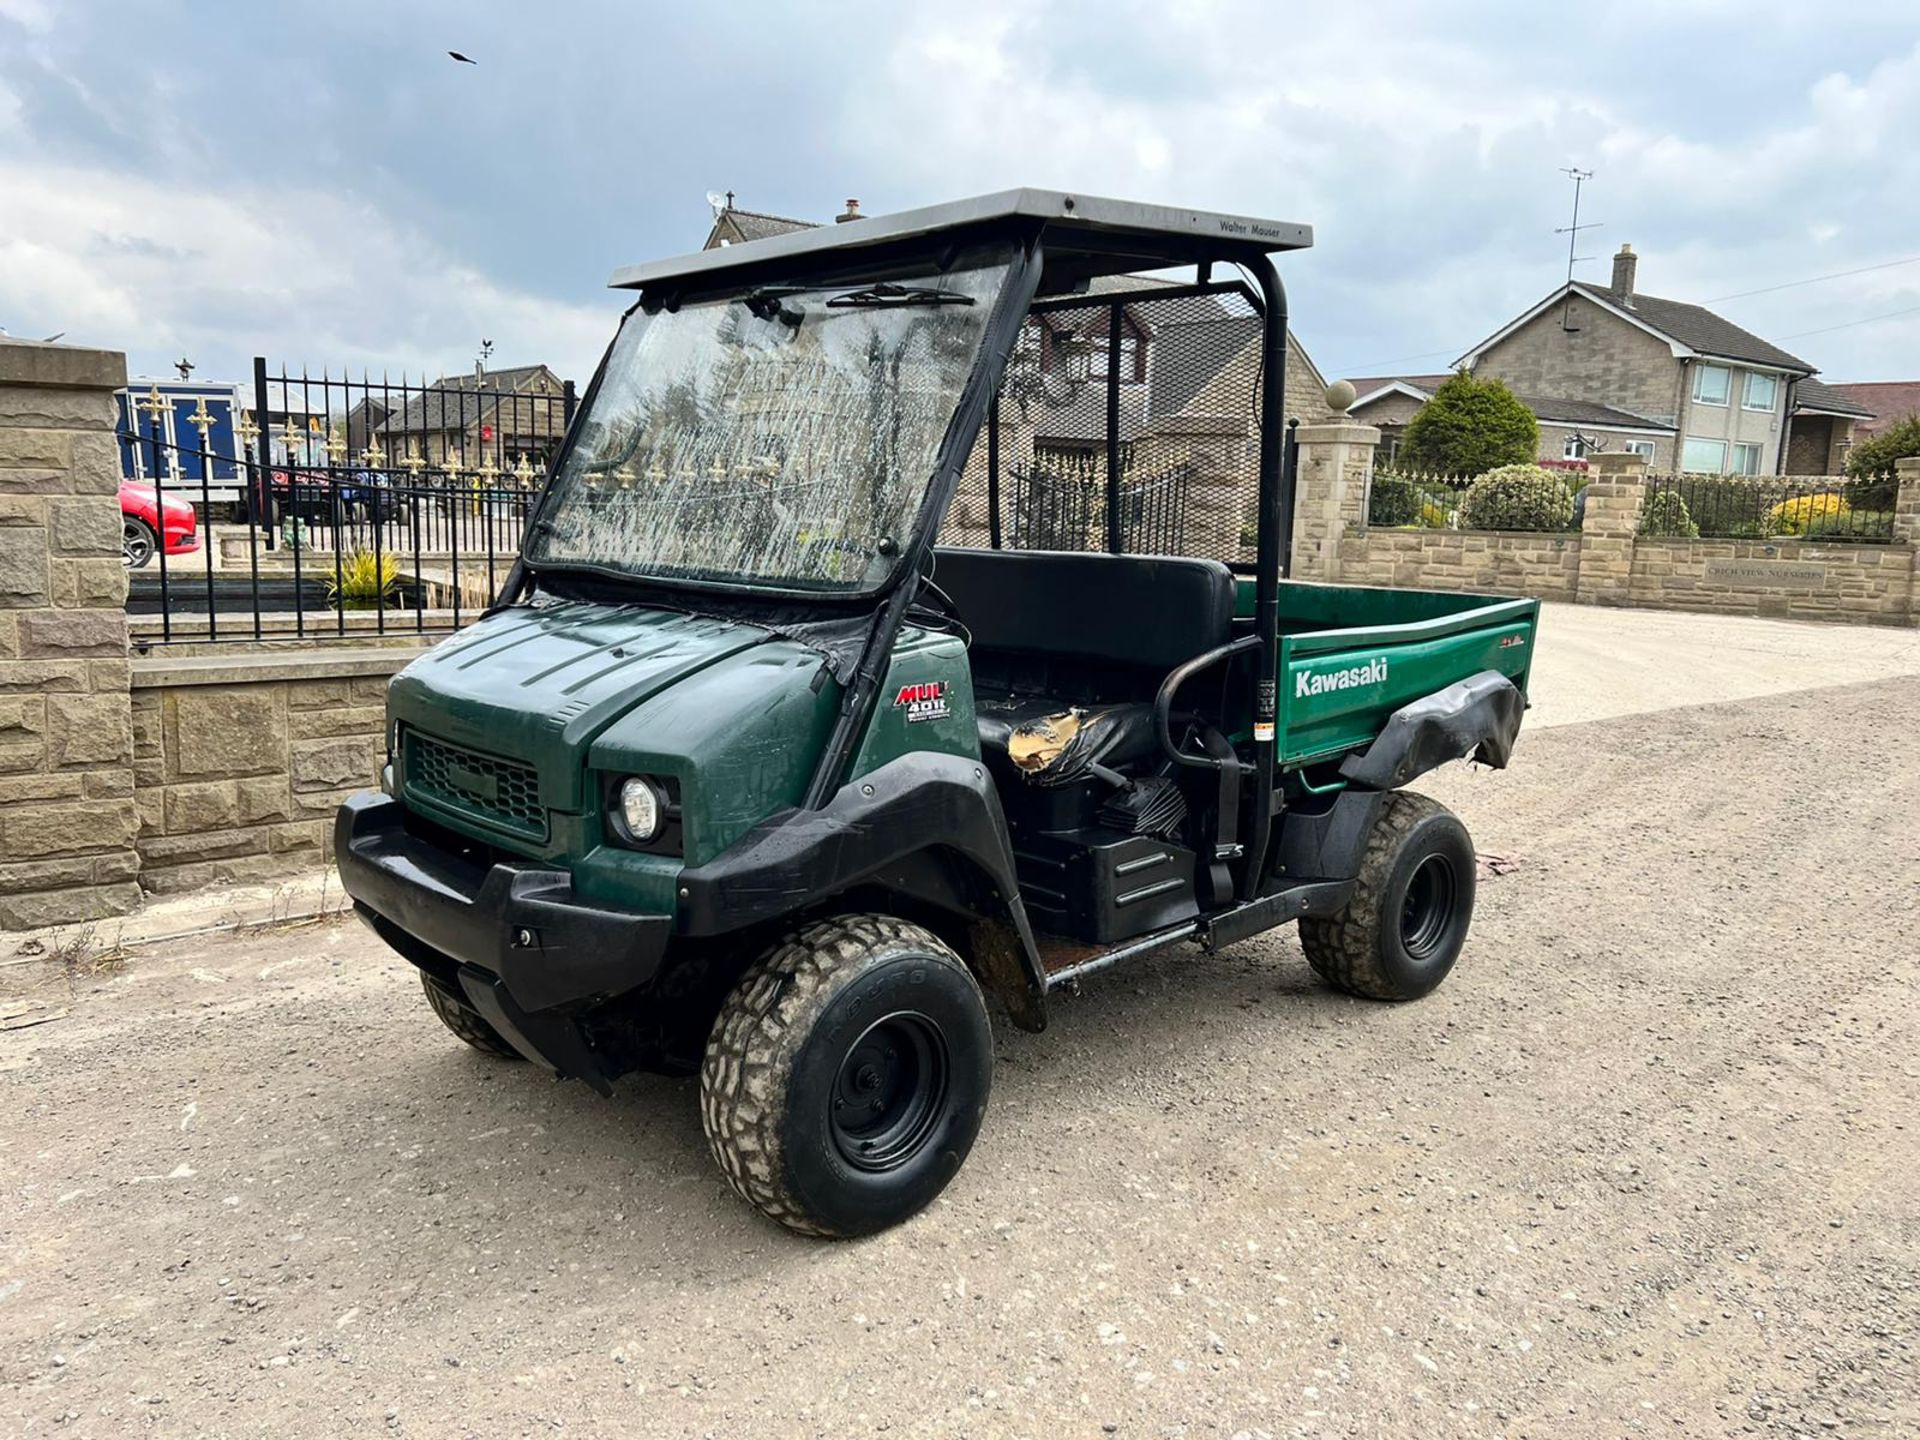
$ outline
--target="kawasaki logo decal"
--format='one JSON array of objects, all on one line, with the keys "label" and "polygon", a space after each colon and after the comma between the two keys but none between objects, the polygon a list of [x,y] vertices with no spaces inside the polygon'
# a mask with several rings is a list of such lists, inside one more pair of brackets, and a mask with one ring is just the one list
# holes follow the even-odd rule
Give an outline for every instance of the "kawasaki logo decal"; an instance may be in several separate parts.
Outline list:
[{"label": "kawasaki logo decal", "polygon": [[1295,674],[1295,698],[1302,698],[1366,686],[1385,684],[1388,676],[1388,663],[1383,656],[1366,664],[1317,674],[1300,671]]}]

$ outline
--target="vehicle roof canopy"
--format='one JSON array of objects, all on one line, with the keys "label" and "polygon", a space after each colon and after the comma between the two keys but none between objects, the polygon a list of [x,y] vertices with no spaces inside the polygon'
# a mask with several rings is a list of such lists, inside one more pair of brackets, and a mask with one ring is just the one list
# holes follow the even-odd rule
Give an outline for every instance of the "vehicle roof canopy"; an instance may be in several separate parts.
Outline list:
[{"label": "vehicle roof canopy", "polygon": [[1096,276],[1209,260],[1250,260],[1275,251],[1302,249],[1313,244],[1310,225],[1029,188],[1022,188],[783,235],[622,268],[609,281],[613,288],[707,290],[754,283],[770,276],[845,269],[924,250],[946,238],[957,244],[1005,235],[1041,234],[1049,257],[1048,289]]}]

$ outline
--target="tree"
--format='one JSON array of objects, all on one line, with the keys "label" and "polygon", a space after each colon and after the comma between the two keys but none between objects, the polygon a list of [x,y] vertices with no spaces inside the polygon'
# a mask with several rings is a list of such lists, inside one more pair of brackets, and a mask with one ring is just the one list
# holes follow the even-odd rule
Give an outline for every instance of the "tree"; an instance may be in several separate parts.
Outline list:
[{"label": "tree", "polygon": [[1898,486],[1894,465],[1898,459],[1920,455],[1920,415],[1914,415],[1892,424],[1879,434],[1854,445],[1849,449],[1845,463],[1846,473],[1855,484],[1849,487],[1851,504],[1857,509],[1883,511],[1893,509]]},{"label": "tree", "polygon": [[1476,475],[1504,465],[1533,463],[1539,448],[1538,422],[1524,404],[1499,380],[1480,381],[1463,369],[1443,383],[1409,423],[1399,455],[1406,468],[1450,474]]}]

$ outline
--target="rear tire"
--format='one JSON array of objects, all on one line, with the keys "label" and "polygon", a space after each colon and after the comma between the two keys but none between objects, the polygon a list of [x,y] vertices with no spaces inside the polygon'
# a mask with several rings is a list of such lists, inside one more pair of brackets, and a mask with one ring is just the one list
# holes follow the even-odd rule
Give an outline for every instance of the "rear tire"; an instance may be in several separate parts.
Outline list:
[{"label": "rear tire", "polygon": [[768,1217],[801,1234],[845,1238],[876,1232],[916,1214],[945,1188],[967,1156],[984,1117],[992,1069],[992,1033],[978,984],[956,954],[923,928],[882,915],[853,915],[811,924],[774,948],[747,971],[725,1001],[707,1044],[701,1076],[702,1119],[715,1160],[733,1188]]},{"label": "rear tire", "polygon": [[1385,796],[1364,854],[1354,892],[1343,909],[1330,917],[1304,917],[1298,922],[1302,947],[1313,970],[1334,987],[1365,998],[1394,1001],[1417,999],[1431,992],[1448,976],[1465,942],[1475,898],[1475,856],[1467,829],[1444,805],[1423,795],[1398,790]]},{"label": "rear tire", "polygon": [[450,994],[423,972],[421,978],[429,1006],[449,1031],[473,1048],[493,1056],[515,1060],[524,1058],[476,1011]]}]

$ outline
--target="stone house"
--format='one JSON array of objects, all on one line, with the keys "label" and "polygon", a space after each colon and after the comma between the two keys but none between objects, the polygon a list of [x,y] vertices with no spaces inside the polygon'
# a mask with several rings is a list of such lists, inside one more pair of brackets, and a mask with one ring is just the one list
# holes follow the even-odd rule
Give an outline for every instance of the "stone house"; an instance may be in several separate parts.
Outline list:
[{"label": "stone house", "polygon": [[419,389],[366,395],[347,415],[347,445],[352,456],[361,456],[370,437],[377,438],[391,468],[411,454],[436,467],[452,457],[467,468],[478,467],[488,455],[501,469],[510,469],[523,457],[536,466],[543,465],[565,432],[565,382],[545,364],[446,375]]},{"label": "stone house", "polygon": [[[1637,288],[1637,257],[1629,245],[1614,257],[1611,283],[1604,287],[1577,280],[1561,287],[1462,355],[1457,363],[1484,377],[1502,379],[1519,395],[1593,404],[1636,419],[1648,430],[1653,468],[1756,475],[1779,473],[1789,453],[1794,390],[1817,373],[1813,365],[1698,305],[1646,294]],[[1543,458],[1575,458],[1608,437],[1607,425],[1575,422],[1550,427],[1560,446],[1546,454],[1548,426],[1543,425]],[[1821,415],[1823,426],[1846,417]]]},{"label": "stone house", "polygon": [[1875,421],[1874,412],[1848,392],[1856,387],[1834,386],[1806,378],[1793,385],[1788,445],[1782,472],[1789,475],[1834,475],[1843,473],[1847,449],[1870,433]]}]

